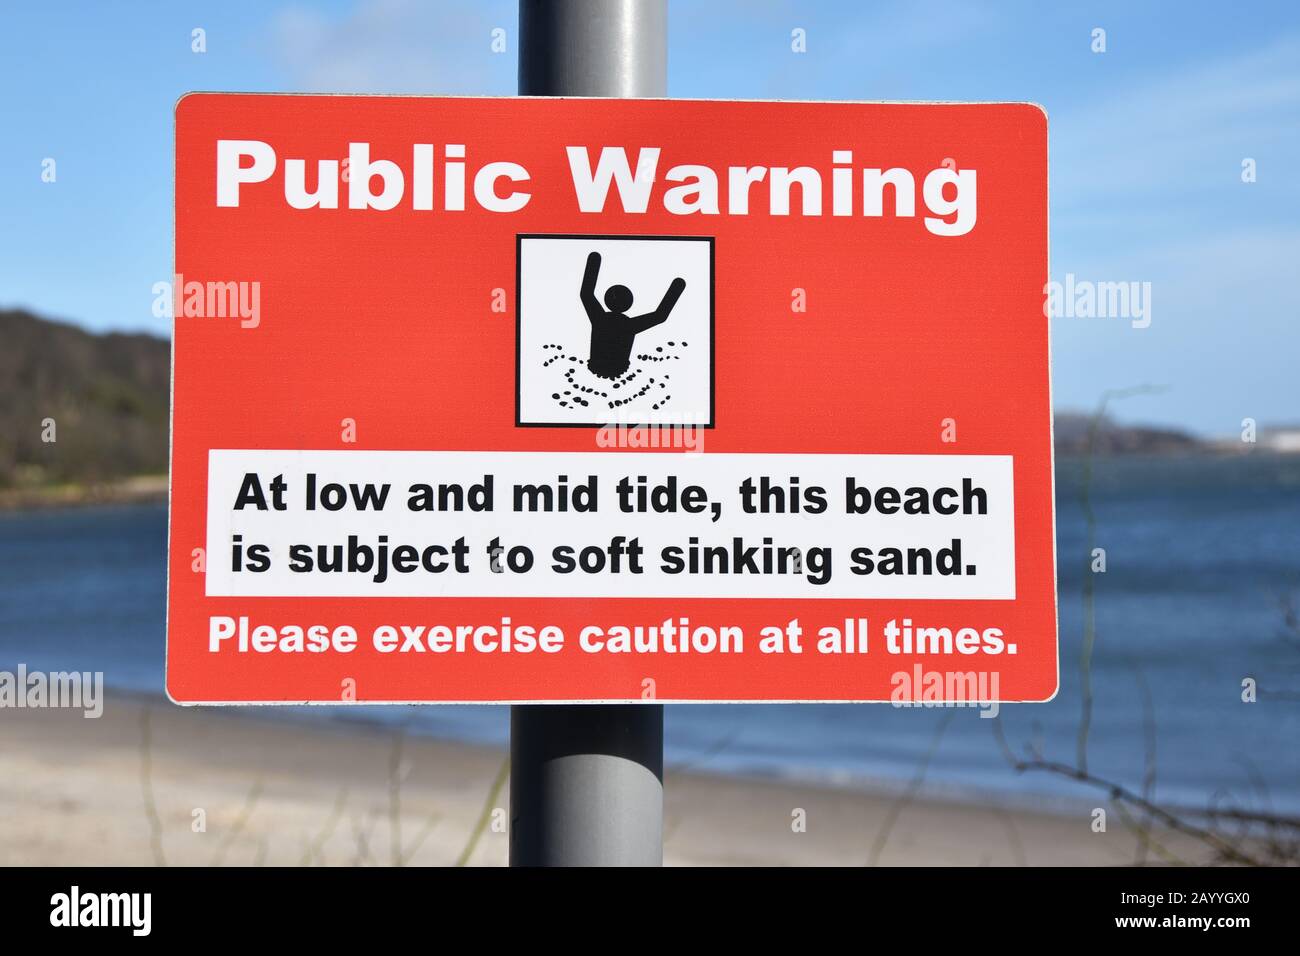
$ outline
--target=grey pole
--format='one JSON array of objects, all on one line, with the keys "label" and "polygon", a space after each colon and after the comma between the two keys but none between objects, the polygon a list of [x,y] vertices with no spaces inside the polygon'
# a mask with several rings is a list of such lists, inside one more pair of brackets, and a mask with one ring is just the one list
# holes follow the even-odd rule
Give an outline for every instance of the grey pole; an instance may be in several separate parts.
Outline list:
[{"label": "grey pole", "polygon": [[520,95],[630,97],[663,97],[667,95],[667,0],[519,0],[519,91]]},{"label": "grey pole", "polygon": [[[663,705],[629,705],[515,705],[511,712],[510,861],[511,866],[662,866],[663,765]],[[667,91],[667,0],[519,0],[519,94],[661,98]]]}]

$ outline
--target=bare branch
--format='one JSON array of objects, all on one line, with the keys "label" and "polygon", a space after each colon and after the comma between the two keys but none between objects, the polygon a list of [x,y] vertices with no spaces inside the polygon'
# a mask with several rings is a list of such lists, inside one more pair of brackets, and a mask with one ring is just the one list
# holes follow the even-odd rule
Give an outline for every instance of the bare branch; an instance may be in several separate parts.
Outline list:
[{"label": "bare branch", "polygon": [[167,864],[162,844],[163,826],[157,808],[152,785],[151,722],[152,709],[147,705],[142,709],[141,720],[142,737],[141,744],[141,784],[144,809],[150,831],[150,845],[155,865],[165,867]]},{"label": "bare branch", "polygon": [[510,760],[507,754],[488,792],[480,815],[466,845],[457,859],[454,865],[458,867],[466,866],[471,858],[482,835],[488,826],[500,792],[509,776],[510,768]]}]

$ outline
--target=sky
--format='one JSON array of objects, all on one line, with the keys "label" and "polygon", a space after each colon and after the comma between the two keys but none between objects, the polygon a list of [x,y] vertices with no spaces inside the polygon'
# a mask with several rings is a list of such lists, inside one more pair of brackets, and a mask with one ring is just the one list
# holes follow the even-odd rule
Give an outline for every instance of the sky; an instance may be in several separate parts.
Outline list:
[{"label": "sky", "polygon": [[[670,0],[669,93],[674,97],[843,100],[1014,100],[1040,103],[1049,113],[1050,278],[1150,283],[1150,325],[1138,329],[1130,319],[1063,316],[1053,320],[1053,390],[1059,409],[1092,409],[1106,390],[1158,386],[1115,407],[1116,417],[1217,435],[1236,434],[1247,416],[1263,424],[1300,421],[1300,4],[1293,2],[1051,2]],[[167,335],[169,320],[153,316],[154,286],[172,273],[173,107],[178,96],[193,90],[514,95],[516,91],[516,4],[429,0],[335,0],[331,2],[0,2],[0,307],[22,307],[96,331],[127,330]],[[806,31],[806,53],[791,50],[794,29]],[[495,28],[506,30],[506,52],[491,50]],[[206,53],[192,51],[193,29],[205,31]],[[42,181],[46,159],[55,160],[55,182]],[[1254,160],[1255,182],[1242,182],[1245,160]],[[1105,52],[1094,52],[1096,28],[1105,30]]]}]

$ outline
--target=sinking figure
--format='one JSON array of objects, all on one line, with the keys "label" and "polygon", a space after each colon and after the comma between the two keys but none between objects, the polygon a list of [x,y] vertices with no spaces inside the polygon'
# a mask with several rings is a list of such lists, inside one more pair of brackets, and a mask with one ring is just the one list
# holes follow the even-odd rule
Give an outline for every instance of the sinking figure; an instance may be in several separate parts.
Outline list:
[{"label": "sinking figure", "polygon": [[601,262],[600,254],[592,251],[587,259],[580,295],[591,325],[590,352],[587,367],[596,376],[609,379],[617,378],[627,371],[634,340],[639,333],[665,322],[685,288],[685,280],[679,277],[673,280],[659,305],[653,312],[630,317],[626,314],[633,304],[633,295],[625,285],[611,285],[604,294],[604,308],[594,293]]}]

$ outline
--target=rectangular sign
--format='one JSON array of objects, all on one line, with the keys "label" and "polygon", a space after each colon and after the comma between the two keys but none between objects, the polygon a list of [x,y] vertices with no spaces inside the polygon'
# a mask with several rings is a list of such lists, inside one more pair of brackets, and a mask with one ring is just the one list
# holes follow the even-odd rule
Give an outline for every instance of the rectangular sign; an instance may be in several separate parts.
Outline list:
[{"label": "rectangular sign", "polygon": [[176,106],[176,251],[167,689],[176,702],[871,701],[966,703],[1047,700],[1057,691],[1046,231],[1046,116],[1031,104],[879,104],[190,94]]}]

